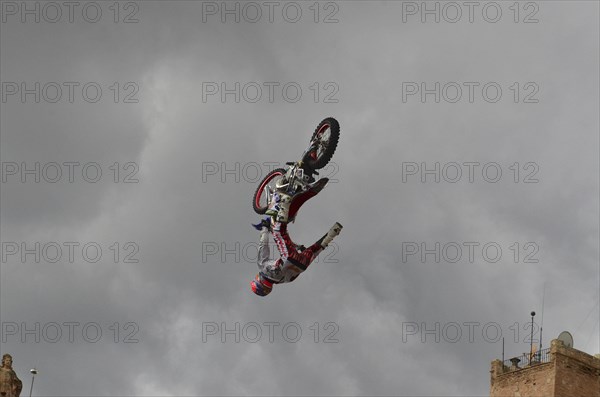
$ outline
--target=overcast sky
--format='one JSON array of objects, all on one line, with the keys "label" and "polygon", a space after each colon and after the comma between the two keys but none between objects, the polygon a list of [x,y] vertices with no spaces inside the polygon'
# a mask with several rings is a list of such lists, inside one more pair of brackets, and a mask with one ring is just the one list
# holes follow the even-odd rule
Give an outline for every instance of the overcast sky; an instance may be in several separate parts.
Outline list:
[{"label": "overcast sky", "polygon": [[[506,359],[529,351],[530,311],[536,311],[534,339],[538,340],[544,305],[542,349],[564,329],[573,333],[575,347],[591,354],[599,353],[599,50],[598,3],[593,1],[483,2],[472,3],[367,1],[329,2],[212,2],[168,1],[50,3],[1,1],[0,49],[1,111],[1,353],[11,353],[26,394],[31,384],[30,367],[39,368],[32,394],[57,396],[150,395],[488,395],[490,361],[502,358],[502,337]],[[316,125],[328,115],[340,120],[341,138],[331,164],[320,173],[333,181],[303,208],[289,231],[296,242],[309,245],[338,221],[345,227],[335,242],[295,283],[277,286],[265,299],[251,293],[248,282],[257,274],[255,215],[250,200],[260,178],[276,165],[298,159]]]}]

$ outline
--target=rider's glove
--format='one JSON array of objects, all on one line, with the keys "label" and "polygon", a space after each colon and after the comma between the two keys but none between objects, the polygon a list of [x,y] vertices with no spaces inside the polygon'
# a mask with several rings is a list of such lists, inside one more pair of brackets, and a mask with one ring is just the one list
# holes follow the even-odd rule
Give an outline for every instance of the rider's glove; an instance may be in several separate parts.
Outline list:
[{"label": "rider's glove", "polygon": [[271,224],[270,217],[266,217],[259,222],[260,223],[255,224],[251,224],[256,230],[261,231],[263,227],[266,227],[270,232],[271,230]]}]

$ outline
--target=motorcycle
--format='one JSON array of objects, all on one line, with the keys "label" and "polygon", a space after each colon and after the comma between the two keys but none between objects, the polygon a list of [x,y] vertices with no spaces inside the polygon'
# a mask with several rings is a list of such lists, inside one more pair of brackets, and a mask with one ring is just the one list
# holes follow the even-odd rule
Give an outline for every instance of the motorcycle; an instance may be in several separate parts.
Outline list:
[{"label": "motorcycle", "polygon": [[286,163],[287,168],[277,168],[266,175],[259,184],[253,196],[253,210],[260,215],[265,214],[271,203],[275,191],[286,194],[291,197],[289,221],[293,222],[296,213],[303,202],[317,194],[323,186],[317,190],[313,189],[315,180],[314,176],[318,176],[318,170],[326,166],[331,159],[336,149],[339,140],[340,128],[338,121],[332,117],[327,117],[319,123],[311,137],[309,145],[304,151],[299,161]]}]

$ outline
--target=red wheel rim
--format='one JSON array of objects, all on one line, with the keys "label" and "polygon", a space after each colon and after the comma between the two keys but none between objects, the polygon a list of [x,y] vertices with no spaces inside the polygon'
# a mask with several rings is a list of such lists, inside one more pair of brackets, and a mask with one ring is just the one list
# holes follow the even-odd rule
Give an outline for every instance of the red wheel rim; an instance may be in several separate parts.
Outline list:
[{"label": "red wheel rim", "polygon": [[[330,128],[330,124],[326,123],[321,126],[321,127],[315,134],[315,138],[319,141],[321,137],[326,130]],[[318,159],[318,157],[317,152],[318,148],[310,153],[310,157],[315,161],[319,160]]]},{"label": "red wheel rim", "polygon": [[282,172],[277,172],[272,174],[270,178],[265,179],[260,186],[258,193],[255,198],[255,202],[256,208],[262,208],[260,204],[260,199],[262,196],[265,188],[268,184],[270,182],[276,177],[280,176],[284,176]]}]

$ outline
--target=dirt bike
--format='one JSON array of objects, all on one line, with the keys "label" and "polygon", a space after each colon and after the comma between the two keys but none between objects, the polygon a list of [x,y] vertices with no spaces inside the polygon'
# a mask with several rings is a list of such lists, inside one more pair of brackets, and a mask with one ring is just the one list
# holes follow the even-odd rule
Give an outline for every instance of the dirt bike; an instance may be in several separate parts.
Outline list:
[{"label": "dirt bike", "polygon": [[[294,219],[295,213],[303,202],[319,192],[310,193],[311,185],[315,181],[314,176],[318,174],[317,170],[326,166],[331,159],[337,147],[339,139],[340,129],[338,121],[332,117],[328,117],[319,123],[310,140],[310,144],[304,151],[299,161],[286,163],[287,168],[277,168],[266,175],[259,184],[253,196],[253,208],[256,213],[262,215],[267,211],[274,191],[284,192],[292,197],[290,213],[290,222]],[[296,200],[298,205],[293,205]]]}]

